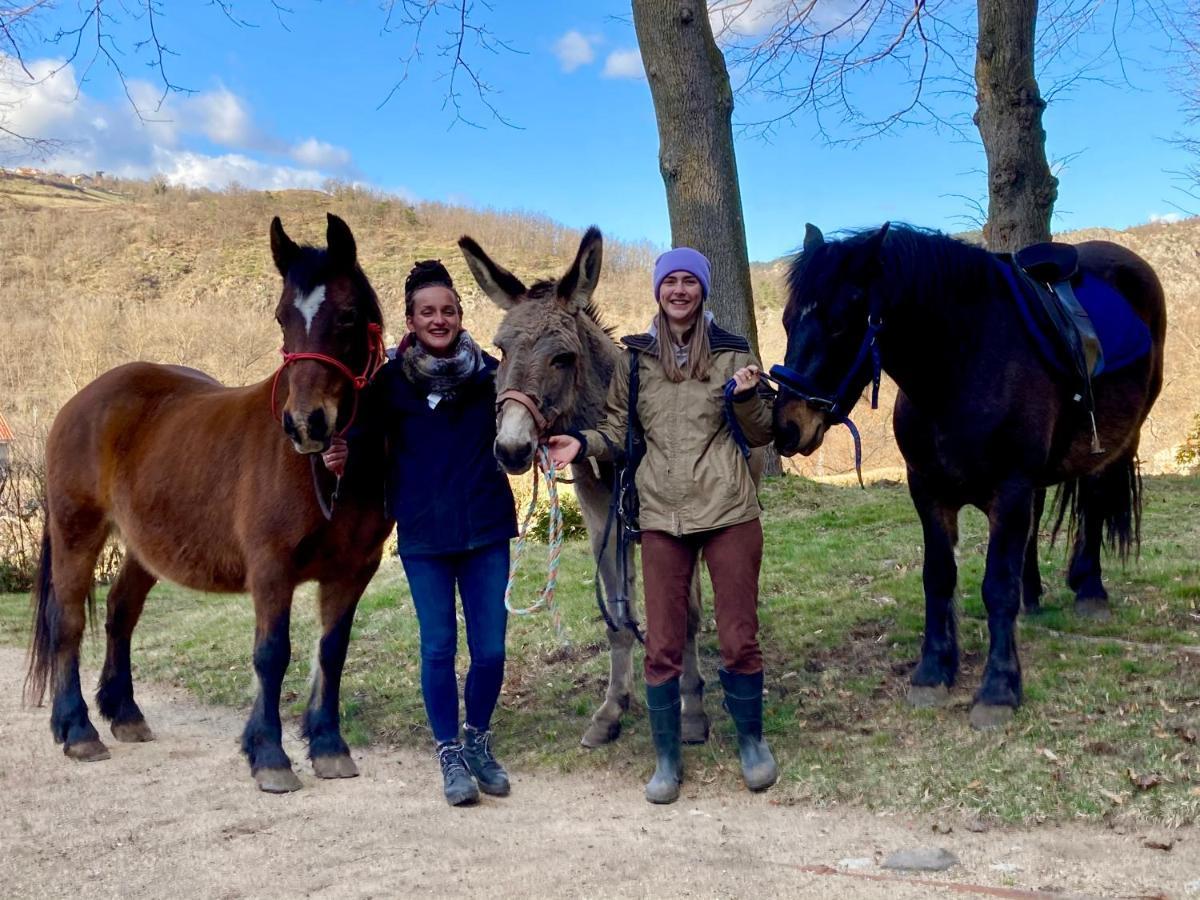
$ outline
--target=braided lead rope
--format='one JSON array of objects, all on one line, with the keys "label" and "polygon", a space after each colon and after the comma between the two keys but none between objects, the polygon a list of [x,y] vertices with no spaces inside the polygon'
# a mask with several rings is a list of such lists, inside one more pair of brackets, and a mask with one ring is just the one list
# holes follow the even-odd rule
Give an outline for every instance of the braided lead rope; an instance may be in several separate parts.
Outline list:
[{"label": "braided lead rope", "polygon": [[[541,445],[537,451],[545,467],[534,466],[531,497],[513,551],[509,575],[504,594],[504,603],[507,610],[514,615],[528,615],[543,609],[550,611],[556,635],[564,645],[567,641],[560,611],[554,600],[563,539],[563,518],[557,490],[556,468],[550,461],[547,448]],[[549,516],[547,579],[544,586],[533,603],[525,608],[513,607],[511,599],[518,567],[525,550],[536,507],[539,481],[539,468],[546,485],[547,496],[550,505]]]}]

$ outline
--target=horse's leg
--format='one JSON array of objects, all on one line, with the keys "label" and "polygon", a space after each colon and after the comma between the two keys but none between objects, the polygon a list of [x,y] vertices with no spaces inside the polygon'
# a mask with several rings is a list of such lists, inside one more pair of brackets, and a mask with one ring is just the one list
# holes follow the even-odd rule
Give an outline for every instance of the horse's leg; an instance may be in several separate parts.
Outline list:
[{"label": "horse's leg", "polygon": [[253,660],[258,683],[258,693],[243,733],[242,748],[248,759],[253,777],[261,790],[275,794],[297,790],[303,785],[292,770],[290,760],[282,746],[282,729],[279,710],[282,681],[290,660],[290,615],[293,585],[280,575],[269,577],[259,575],[251,579],[256,621]]},{"label": "horse's leg", "polygon": [[1024,559],[1034,521],[1034,489],[1027,480],[1014,478],[1000,486],[988,507],[989,539],[982,591],[988,616],[989,634],[989,652],[981,684],[970,713],[970,724],[977,729],[999,727],[1010,721],[1022,698],[1022,678],[1016,638],[1016,619],[1020,608]]},{"label": "horse's leg", "polygon": [[708,739],[710,723],[703,706],[703,694],[705,683],[700,673],[699,663],[698,640],[702,618],[701,573],[698,564],[694,569],[688,599],[687,641],[684,649],[682,674],[680,680],[682,741],[691,744],[704,744]]},{"label": "horse's leg", "polygon": [[322,635],[318,642],[315,664],[311,679],[312,689],[304,719],[303,732],[309,743],[309,752],[315,776],[322,778],[345,778],[358,776],[358,771],[340,731],[340,715],[339,706],[340,682],[349,642],[353,618],[359,598],[378,566],[378,558],[353,577],[320,584],[319,607]]},{"label": "horse's leg", "polygon": [[1039,528],[1044,509],[1046,493],[1045,488],[1039,488],[1034,491],[1033,504],[1033,525],[1026,550],[1022,581],[1022,604],[1026,614],[1033,614],[1040,612],[1043,589],[1038,562],[1038,544]]},{"label": "horse's leg", "polygon": [[1102,543],[1106,496],[1104,479],[1113,471],[1119,471],[1120,466],[1114,466],[1100,474],[1080,478],[1078,486],[1078,517],[1068,570],[1068,585],[1075,593],[1075,609],[1080,615],[1097,618],[1105,618],[1109,615],[1108,594],[1102,582],[1100,556]]},{"label": "horse's leg", "polygon": [[959,654],[954,598],[957,579],[957,566],[953,552],[958,538],[958,507],[946,504],[937,498],[920,477],[910,468],[908,473],[910,493],[922,525],[924,540],[923,582],[925,599],[925,631],[920,660],[912,675],[908,698],[911,705],[918,707],[939,706],[948,701],[950,687],[954,684],[958,672]]},{"label": "horse's leg", "polygon": [[107,538],[107,529],[100,511],[78,511],[67,523],[52,523],[50,532],[53,536],[50,596],[39,603],[37,629],[48,632],[52,649],[52,694],[51,728],[57,742],[63,743],[65,755],[80,761],[96,761],[109,758],[110,754],[88,717],[88,709],[81,690],[79,667],[79,651],[86,620],[86,608],[93,585],[95,564]]},{"label": "horse's leg", "polygon": [[106,657],[96,696],[99,712],[111,722],[111,732],[121,742],[143,742],[153,740],[153,735],[134,699],[130,655],[131,635],[141,615],[147,594],[157,581],[156,577],[144,568],[132,553],[127,553],[124,563],[108,594],[106,627],[107,637]]}]

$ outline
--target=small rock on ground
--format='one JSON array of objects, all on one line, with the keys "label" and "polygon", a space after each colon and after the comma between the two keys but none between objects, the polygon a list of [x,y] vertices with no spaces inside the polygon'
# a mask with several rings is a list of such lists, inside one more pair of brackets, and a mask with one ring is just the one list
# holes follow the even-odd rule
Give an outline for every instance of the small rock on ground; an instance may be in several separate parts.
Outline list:
[{"label": "small rock on ground", "polygon": [[916,848],[916,849],[896,851],[882,863],[883,868],[900,870],[937,872],[944,871],[959,864],[958,858],[951,852],[942,848]]}]

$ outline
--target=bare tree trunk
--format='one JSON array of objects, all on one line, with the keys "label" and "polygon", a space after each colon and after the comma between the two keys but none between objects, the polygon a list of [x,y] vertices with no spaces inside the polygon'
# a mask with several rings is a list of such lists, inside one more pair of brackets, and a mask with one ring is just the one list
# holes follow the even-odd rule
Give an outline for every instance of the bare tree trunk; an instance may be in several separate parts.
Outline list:
[{"label": "bare tree trunk", "polygon": [[723,55],[717,47],[703,0],[632,0],[633,19],[656,113],[660,144],[660,167],[666,189],[673,244],[691,246],[703,252],[712,262],[712,281],[709,305],[721,326],[746,337],[757,354],[758,344],[744,223],[731,126],[733,96]]},{"label": "bare tree trunk", "polygon": [[1041,98],[1034,70],[1034,41],[1038,0],[978,0],[978,32],[976,78],[978,107],[974,120],[982,137],[988,164],[988,220],[984,230],[984,242],[991,251],[1014,251],[1029,244],[1050,239],[1050,219],[1057,196],[1057,179],[1051,174],[1045,153],[1045,133],[1041,121],[1046,102]]}]

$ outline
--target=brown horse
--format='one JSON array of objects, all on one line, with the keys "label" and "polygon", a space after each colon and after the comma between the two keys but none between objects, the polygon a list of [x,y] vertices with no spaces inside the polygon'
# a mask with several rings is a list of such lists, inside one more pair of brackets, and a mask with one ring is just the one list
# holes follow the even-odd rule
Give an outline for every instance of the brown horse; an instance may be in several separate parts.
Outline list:
[{"label": "brown horse", "polygon": [[[493,341],[503,354],[497,374],[498,405],[495,456],[509,474],[523,474],[532,466],[537,445],[546,434],[594,427],[603,415],[609,382],[622,350],[600,321],[591,297],[598,283],[602,260],[602,235],[594,226],[585,233],[573,264],[558,281],[539,280],[527,288],[521,280],[491,260],[475,241],[465,236],[458,242],[473,274],[483,291],[506,313]],[[636,580],[632,545],[619,560],[615,536],[603,544],[614,473],[611,464],[571,466],[575,487],[607,598],[628,597],[628,616],[635,616]],[[609,628],[610,678],[605,698],[581,740],[584,746],[597,747],[619,736],[621,713],[628,708],[632,689],[634,632],[627,627]],[[683,738],[691,744],[707,740],[709,725],[702,701],[704,683],[699,673],[696,639],[700,618],[699,570],[697,566],[689,601],[688,627],[681,690],[683,698]],[[620,626],[626,617],[609,602],[608,618]]]},{"label": "brown horse", "polygon": [[1073,378],[1060,376],[1022,317],[1014,297],[1011,261],[936,233],[888,225],[830,242],[811,224],[789,275],[790,296],[782,318],[788,337],[786,365],[771,369],[782,385],[775,407],[776,445],[783,455],[814,452],[830,426],[843,422],[867,384],[885,370],[899,386],[893,419],[897,442],[906,462],[910,493],[924,532],[925,631],[921,657],[911,679],[910,703],[920,706],[945,704],[958,673],[959,651],[954,602],[959,510],[973,504],[989,517],[989,538],[982,590],[990,636],[987,664],[969,718],[973,726],[986,729],[1007,723],[1022,700],[1022,677],[1015,619],[1021,606],[1036,610],[1042,587],[1036,563],[1038,523],[1047,486],[1064,484],[1059,521],[1069,512],[1076,530],[1067,580],[1082,614],[1108,603],[1099,568],[1104,534],[1123,557],[1138,543],[1141,500],[1137,453],[1140,431],[1161,388],[1166,315],[1162,286],[1150,266],[1130,250],[1105,241],[1083,242],[1077,249],[1079,279],[1115,292],[1118,311],[1126,305],[1125,336],[1144,335],[1144,347],[1119,363],[1114,358],[1094,380],[1096,435]]},{"label": "brown horse", "polygon": [[[275,315],[283,331],[284,364],[272,379],[244,388],[225,388],[200,371],[135,362],[106,372],[66,403],[53,424],[46,446],[46,518],[26,690],[28,699],[40,704],[48,685],[53,695],[51,730],[68,757],[89,762],[110,755],[91,722],[80,687],[79,650],[96,559],[110,533],[119,533],[126,547],[126,560],[107,596],[107,652],[95,699],[117,741],[138,742],[154,739],[133,696],[129,644],[149,590],[161,577],[197,590],[252,593],[256,619],[253,659],[259,691],[241,740],[257,785],[267,792],[292,791],[301,785],[281,744],[280,689],[290,657],[289,627],[293,590],[301,582],[317,580],[322,631],[303,728],[316,776],[324,778],[351,777],[358,773],[340,732],[339,688],[355,607],[377,567],[391,523],[383,510],[383,446],[363,446],[339,487],[312,455],[325,449],[336,429],[371,416],[358,397],[382,362],[382,316],[375,293],[357,261],[355,240],[345,222],[329,214],[326,250],[297,246],[275,218],[271,225],[271,250],[284,284]],[[337,490],[336,507],[330,512],[324,498]]]}]

